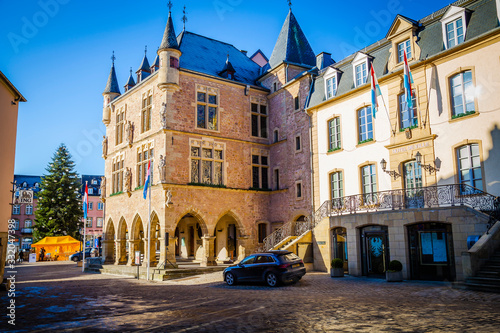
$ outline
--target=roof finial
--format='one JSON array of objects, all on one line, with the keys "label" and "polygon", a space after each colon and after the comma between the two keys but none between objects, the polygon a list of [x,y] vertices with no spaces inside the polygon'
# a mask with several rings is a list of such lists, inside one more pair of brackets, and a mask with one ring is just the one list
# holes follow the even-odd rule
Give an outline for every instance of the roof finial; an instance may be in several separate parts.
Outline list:
[{"label": "roof finial", "polygon": [[112,64],[114,67],[114,62],[116,58],[114,54],[114,50],[113,49],[111,60],[112,60]]},{"label": "roof finial", "polygon": [[288,4],[291,12],[292,9],[292,1],[290,0],[288,0]]},{"label": "roof finial", "polygon": [[186,6],[184,5],[183,11],[183,15],[182,19],[183,23],[183,30],[185,30],[185,25],[188,20],[186,14]]},{"label": "roof finial", "polygon": [[145,57],[147,54],[147,45],[145,45]]},{"label": "roof finial", "polygon": [[132,75],[133,69],[132,71],[132,67],[130,67],[130,75]]},{"label": "roof finial", "polygon": [[173,5],[171,1],[172,0],[169,0],[168,5],[169,9],[169,13],[170,13]]}]

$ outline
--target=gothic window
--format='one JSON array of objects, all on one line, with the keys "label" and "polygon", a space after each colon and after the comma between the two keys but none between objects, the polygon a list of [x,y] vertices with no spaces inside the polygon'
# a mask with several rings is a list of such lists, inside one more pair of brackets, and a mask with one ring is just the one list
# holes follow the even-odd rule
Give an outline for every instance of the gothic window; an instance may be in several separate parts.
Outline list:
[{"label": "gothic window", "polygon": [[269,189],[269,184],[268,173],[269,163],[268,156],[252,154],[252,188],[257,189]]},{"label": "gothic window", "polygon": [[267,117],[268,115],[267,110],[267,106],[265,105],[255,103],[251,103],[251,114],[252,132],[252,136],[256,137],[267,138],[268,136],[267,124],[268,120]]},{"label": "gothic window", "polygon": [[152,94],[151,90],[144,94],[143,95],[142,103],[141,120],[141,133],[143,133],[150,130],[151,128],[151,120],[152,98]]},{"label": "gothic window", "polygon": [[113,193],[122,192],[123,190],[123,183],[124,167],[124,163],[123,156],[122,156],[115,159],[114,160],[112,166],[112,191]]},{"label": "gothic window", "polygon": [[150,184],[154,183],[153,182],[153,173],[154,167],[153,169],[154,155],[154,148],[150,145],[145,145],[138,149],[137,156],[137,187],[141,187],[144,186],[147,174],[148,164],[151,160]]},{"label": "gothic window", "polygon": [[223,175],[224,157],[224,152],[221,147],[217,148],[197,146],[191,146],[191,183],[200,184],[198,183],[213,185],[224,185]]},{"label": "gothic window", "polygon": [[216,131],[218,130],[219,118],[219,100],[218,91],[215,89],[199,86],[196,94],[197,102],[197,106],[196,127],[198,128],[211,130]]},{"label": "gothic window", "polygon": [[123,109],[123,108],[118,111],[117,110],[116,118],[115,143],[117,145],[122,143],[123,141],[124,131],[125,117],[125,113]]}]

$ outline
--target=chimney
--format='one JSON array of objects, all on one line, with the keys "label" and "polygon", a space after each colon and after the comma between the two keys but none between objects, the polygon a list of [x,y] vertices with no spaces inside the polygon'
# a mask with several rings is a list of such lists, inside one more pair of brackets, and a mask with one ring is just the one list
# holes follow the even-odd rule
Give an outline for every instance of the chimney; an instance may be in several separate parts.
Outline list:
[{"label": "chimney", "polygon": [[322,52],[316,56],[316,65],[319,70],[321,70],[335,63],[335,61],[331,58],[331,54],[326,52]]},{"label": "chimney", "polygon": [[244,50],[240,50],[240,52],[244,54],[246,57],[248,52],[249,51]]}]

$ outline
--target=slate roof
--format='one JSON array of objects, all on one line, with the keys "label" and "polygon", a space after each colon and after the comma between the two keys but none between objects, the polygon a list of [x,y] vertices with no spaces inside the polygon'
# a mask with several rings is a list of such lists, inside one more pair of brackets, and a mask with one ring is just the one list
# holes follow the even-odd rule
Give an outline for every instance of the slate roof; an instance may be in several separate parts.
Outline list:
[{"label": "slate roof", "polygon": [[279,65],[284,61],[301,65],[316,66],[316,57],[307,39],[304,34],[291,10],[290,10],[281,30],[269,61],[271,68],[273,68]]},{"label": "slate roof", "polygon": [[136,83],[135,82],[133,77],[132,70],[130,70],[130,74],[127,82],[125,86],[129,86],[131,87],[135,86]]},{"label": "slate roof", "polygon": [[[22,175],[14,175],[14,181],[16,184],[16,186],[18,186],[22,189],[27,190],[31,189],[35,192],[41,191],[40,190],[40,188],[35,187],[36,182],[40,185],[42,180],[40,176]],[[24,187],[23,188],[22,184],[26,181],[27,185],[28,186]]]},{"label": "slate roof", "polygon": [[[418,21],[419,27],[417,31],[418,39],[417,43],[421,49],[420,61],[438,54],[444,50],[444,46],[442,34],[442,25],[439,20],[450,6],[465,7],[471,11],[471,15],[468,23],[465,42],[477,37],[499,26],[496,8],[495,1],[488,0],[468,1],[460,0]],[[392,45],[385,39],[383,39],[360,51],[368,54],[373,58],[372,62],[377,78],[379,79],[388,73],[389,50]],[[354,54],[331,66],[342,71],[340,77],[336,96],[342,95],[354,89],[354,82],[352,64]],[[315,78],[312,94],[309,100],[309,108],[326,101],[324,81],[323,75],[326,71],[322,71],[320,75]]]},{"label": "slate roof", "polygon": [[143,71],[150,73],[151,69],[151,67],[148,60],[146,55],[144,55],[144,57],[142,61],[141,65],[137,72],[142,70]]},{"label": "slate roof", "polygon": [[177,40],[174,28],[173,22],[171,16],[171,12],[169,12],[169,14],[166,26],[161,44],[159,50],[167,49],[171,48],[172,49],[179,49],[178,40]]},{"label": "slate roof", "polygon": [[[81,187],[80,192],[83,196],[85,189],[85,182],[87,181],[88,186],[89,190],[91,188],[93,189],[92,193],[93,194],[89,193],[89,196],[98,196],[100,195],[98,190],[100,189],[102,175],[82,175],[81,178],[81,182],[82,186]],[[98,183],[96,184],[92,184],[93,179],[94,180]]]},{"label": "slate roof", "polygon": [[179,48],[182,53],[180,60],[180,68],[182,68],[209,75],[219,77],[219,72],[224,68],[228,53],[231,60],[231,63],[235,71],[235,80],[247,84],[256,85],[256,80],[259,76],[261,67],[254,62],[231,44],[226,43],[186,31],[183,31],[178,37]]},{"label": "slate roof", "polygon": [[114,63],[111,68],[107,83],[107,84],[103,93],[116,93],[121,94],[120,91],[119,87],[115,70]]}]

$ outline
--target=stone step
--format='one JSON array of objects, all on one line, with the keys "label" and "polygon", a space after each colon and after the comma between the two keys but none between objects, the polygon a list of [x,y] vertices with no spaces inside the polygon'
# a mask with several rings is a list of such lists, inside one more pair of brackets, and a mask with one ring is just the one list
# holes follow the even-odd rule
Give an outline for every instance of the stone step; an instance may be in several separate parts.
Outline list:
[{"label": "stone step", "polygon": [[500,272],[498,271],[492,271],[485,269],[484,269],[480,271],[476,274],[476,277],[496,278],[500,278]]},{"label": "stone step", "polygon": [[462,284],[460,284],[464,287],[469,290],[480,291],[498,293],[500,293],[500,287],[496,285],[492,285],[476,283],[467,282]]},{"label": "stone step", "polygon": [[500,278],[482,277],[471,277],[466,279],[466,283],[486,284],[491,285],[498,286],[496,287],[500,288]]}]

